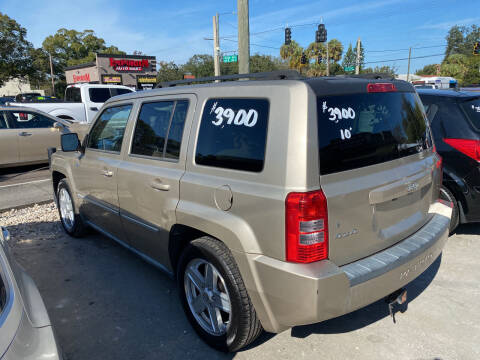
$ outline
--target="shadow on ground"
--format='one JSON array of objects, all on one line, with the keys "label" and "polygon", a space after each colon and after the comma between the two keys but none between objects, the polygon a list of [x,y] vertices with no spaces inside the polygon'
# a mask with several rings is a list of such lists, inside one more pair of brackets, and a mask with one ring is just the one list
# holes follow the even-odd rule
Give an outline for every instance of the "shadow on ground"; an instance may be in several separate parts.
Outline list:
[{"label": "shadow on ground", "polygon": [[[82,239],[75,239],[64,235],[59,222],[35,222],[9,227],[12,237],[11,244],[15,257],[34,279],[40,289],[67,360],[86,359],[206,359],[232,359],[236,354],[224,354],[211,349],[200,340],[188,323],[178,300],[175,283],[171,278],[111,240],[94,232]],[[302,338],[318,333],[329,334],[353,331],[389,316],[386,304],[381,300],[371,305],[341,317],[313,325],[296,327],[291,330],[291,336]],[[441,262],[440,257],[418,278],[408,285],[409,302],[413,300],[430,284],[438,270]],[[273,338],[274,334],[265,333],[248,348],[255,347]]]}]

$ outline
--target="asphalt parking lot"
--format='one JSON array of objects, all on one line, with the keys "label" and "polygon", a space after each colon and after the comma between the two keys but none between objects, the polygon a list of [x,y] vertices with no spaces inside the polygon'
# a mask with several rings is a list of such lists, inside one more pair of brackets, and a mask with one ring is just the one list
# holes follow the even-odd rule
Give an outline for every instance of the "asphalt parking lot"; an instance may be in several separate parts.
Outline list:
[{"label": "asphalt parking lot", "polygon": [[480,261],[480,225],[461,226],[455,235],[450,237],[442,256],[419,277],[408,286],[408,311],[396,314],[397,323],[393,324],[383,300],[350,314],[318,324],[297,327],[279,334],[265,334],[246,350],[233,354],[219,353],[205,345],[196,335],[187,321],[177,297],[175,284],[169,277],[109,239],[94,232],[83,239],[72,239],[62,232],[54,204],[50,203],[34,207],[0,213],[0,224],[8,227],[12,236],[11,244],[15,256],[39,286],[67,360],[89,359],[304,359],[480,359]]}]

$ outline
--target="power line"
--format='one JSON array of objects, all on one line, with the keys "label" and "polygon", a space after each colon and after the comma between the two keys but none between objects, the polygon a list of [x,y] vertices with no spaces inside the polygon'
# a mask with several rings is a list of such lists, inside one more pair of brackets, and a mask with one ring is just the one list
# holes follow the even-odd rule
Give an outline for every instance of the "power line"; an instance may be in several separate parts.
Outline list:
[{"label": "power line", "polygon": [[[392,62],[397,61],[408,60],[409,58],[407,57],[405,58],[401,58],[385,60],[377,61],[365,62],[364,64],[382,63],[387,62]],[[444,56],[443,52],[442,54],[434,54],[430,55],[422,56],[411,57],[410,59],[416,59],[433,57],[438,56]]]},{"label": "power line", "polygon": [[[375,53],[390,52],[408,51],[409,49],[410,48],[406,48],[402,49],[395,49],[377,50],[366,50],[365,52]],[[414,49],[419,49],[434,48],[445,47],[448,45],[434,45],[432,46],[413,47],[411,48]]]},{"label": "power line", "polygon": [[[250,43],[251,46],[254,46],[266,48],[280,50],[280,47],[274,47],[260,44]],[[238,40],[232,39],[222,39],[226,41],[234,42],[238,43]],[[211,39],[206,39],[209,40]]]}]

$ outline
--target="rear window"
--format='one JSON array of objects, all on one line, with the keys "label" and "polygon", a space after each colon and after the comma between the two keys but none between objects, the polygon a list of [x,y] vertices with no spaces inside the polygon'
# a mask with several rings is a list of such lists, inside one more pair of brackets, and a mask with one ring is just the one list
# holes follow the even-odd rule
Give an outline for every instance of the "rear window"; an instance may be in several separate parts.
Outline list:
[{"label": "rear window", "polygon": [[468,118],[478,131],[479,129],[480,131],[480,98],[476,98],[461,103],[461,106],[465,112]]},{"label": "rear window", "polygon": [[66,89],[65,97],[65,101],[68,102],[74,102],[78,103],[81,102],[81,96],[80,89],[76,87],[70,87]]},{"label": "rear window", "polygon": [[387,93],[369,93],[322,97],[318,98],[318,126],[320,165],[320,171],[322,175],[354,169],[389,161],[420,152],[431,146],[431,140],[428,134],[425,115],[422,105],[416,93],[406,93],[391,92]]},{"label": "rear window", "polygon": [[223,168],[256,172],[262,171],[264,165],[265,151],[269,111],[269,102],[265,99],[212,99],[208,100],[204,108],[198,138],[195,160],[197,164]]},{"label": "rear window", "polygon": [[97,103],[101,103],[105,102],[111,97],[109,88],[90,88],[89,91],[89,96],[91,101]]}]

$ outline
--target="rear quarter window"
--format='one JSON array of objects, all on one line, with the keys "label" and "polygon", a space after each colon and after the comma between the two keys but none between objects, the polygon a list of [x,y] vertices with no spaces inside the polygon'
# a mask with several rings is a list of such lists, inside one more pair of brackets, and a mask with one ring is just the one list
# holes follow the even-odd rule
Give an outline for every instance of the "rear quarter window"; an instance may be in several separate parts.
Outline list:
[{"label": "rear quarter window", "polygon": [[202,116],[198,137],[195,160],[196,164],[230,169],[257,172],[262,171],[264,164],[269,112],[269,101],[265,99],[216,98],[208,100],[205,105]]}]

